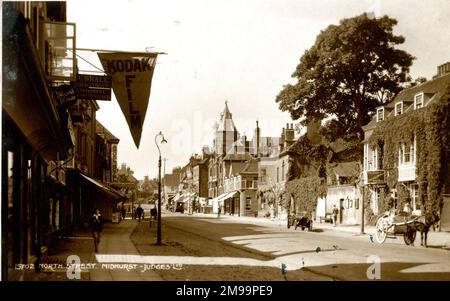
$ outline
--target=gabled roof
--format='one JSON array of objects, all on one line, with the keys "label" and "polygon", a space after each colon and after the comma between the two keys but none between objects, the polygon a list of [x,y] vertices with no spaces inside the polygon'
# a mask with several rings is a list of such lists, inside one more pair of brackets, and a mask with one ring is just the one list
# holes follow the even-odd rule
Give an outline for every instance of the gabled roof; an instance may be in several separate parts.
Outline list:
[{"label": "gabled roof", "polygon": [[335,174],[340,177],[358,177],[360,171],[360,167],[358,162],[348,162],[344,163],[337,163],[335,167],[331,167],[331,171]]},{"label": "gabled roof", "polygon": [[251,155],[247,153],[241,153],[243,154],[237,153],[239,154],[234,153],[232,154],[227,154],[223,159],[223,160],[240,161],[246,161],[250,159],[251,157]]},{"label": "gabled roof", "polygon": [[106,140],[110,142],[117,143],[119,143],[120,140],[115,136],[104,126],[97,120],[96,121],[96,134],[98,134],[104,138]]},{"label": "gabled roof", "polygon": [[239,173],[242,174],[258,173],[258,162],[254,159],[253,158],[246,162],[246,163],[244,167]]},{"label": "gabled roof", "polygon": [[246,163],[244,162],[233,162],[229,165],[225,165],[225,172],[224,174],[228,177],[234,176],[238,175],[243,168],[244,168]]},{"label": "gabled roof", "polygon": [[[450,73],[435,78],[413,87],[402,90],[392,101],[382,107],[389,112],[385,112],[385,119],[393,115],[394,113],[395,104],[399,102],[403,102],[403,114],[413,110],[414,104],[414,96],[418,94],[423,92],[426,96],[424,100],[424,107],[436,100],[439,100],[446,91],[447,88],[450,84]],[[370,122],[364,126],[362,128],[366,131],[372,128],[377,125],[376,119],[376,115],[375,113]]]},{"label": "gabled roof", "polygon": [[437,94],[441,94],[445,92],[447,87],[450,83],[450,74],[447,74],[428,81],[413,87],[406,89],[402,90],[386,107],[394,107],[396,103],[400,101],[413,103],[415,95],[422,92],[425,94],[430,94],[430,96]]},{"label": "gabled roof", "polygon": [[166,174],[164,178],[164,184],[167,186],[172,186],[170,187],[178,186],[180,182],[179,174]]}]

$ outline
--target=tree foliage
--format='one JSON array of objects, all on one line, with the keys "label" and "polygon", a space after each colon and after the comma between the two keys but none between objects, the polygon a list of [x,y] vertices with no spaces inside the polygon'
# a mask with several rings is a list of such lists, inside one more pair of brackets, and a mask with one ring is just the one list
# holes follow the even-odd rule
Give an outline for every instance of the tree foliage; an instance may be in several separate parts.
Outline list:
[{"label": "tree foliage", "polygon": [[400,84],[409,81],[408,72],[414,58],[406,52],[395,48],[395,46],[404,42],[404,37],[393,35],[393,27],[397,24],[396,20],[386,16],[379,18],[372,18],[365,14],[353,18],[341,20],[340,25],[331,25],[319,34],[314,45],[304,53],[292,77],[297,78],[297,83],[285,85],[275,100],[282,111],[289,111],[294,120],[303,118],[302,122],[305,126],[309,120],[319,120],[332,116],[335,120],[330,129],[338,129],[336,139],[354,133],[358,133],[361,140],[362,131],[361,127],[369,122],[372,111],[378,106],[388,101],[401,90]]}]

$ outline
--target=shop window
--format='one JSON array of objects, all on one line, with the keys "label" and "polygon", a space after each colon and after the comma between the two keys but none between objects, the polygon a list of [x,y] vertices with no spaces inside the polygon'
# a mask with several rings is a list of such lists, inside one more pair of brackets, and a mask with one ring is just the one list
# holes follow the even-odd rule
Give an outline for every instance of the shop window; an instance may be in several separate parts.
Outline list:
[{"label": "shop window", "polygon": [[[7,221],[8,229],[14,229],[14,197],[13,193],[14,179],[13,167],[14,159],[14,153],[9,151],[8,150],[7,159],[7,164],[8,186],[8,198]],[[8,267],[13,267],[14,263],[14,231],[8,231],[7,238],[7,249]]]},{"label": "shop window", "polygon": [[251,210],[252,208],[252,202],[251,197],[247,197],[246,200],[246,210]]}]

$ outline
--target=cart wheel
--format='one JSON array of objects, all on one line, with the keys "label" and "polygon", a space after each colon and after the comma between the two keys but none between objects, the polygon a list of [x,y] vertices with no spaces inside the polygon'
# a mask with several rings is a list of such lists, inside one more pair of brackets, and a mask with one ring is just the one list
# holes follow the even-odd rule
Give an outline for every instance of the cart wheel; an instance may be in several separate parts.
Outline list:
[{"label": "cart wheel", "polygon": [[414,242],[416,237],[416,231],[414,230],[410,227],[408,227],[406,233],[404,235],[404,240],[406,245],[413,245]]},{"label": "cart wheel", "polygon": [[377,220],[376,227],[376,238],[379,244],[384,243],[387,237],[387,226],[385,221],[383,217],[381,217]]}]

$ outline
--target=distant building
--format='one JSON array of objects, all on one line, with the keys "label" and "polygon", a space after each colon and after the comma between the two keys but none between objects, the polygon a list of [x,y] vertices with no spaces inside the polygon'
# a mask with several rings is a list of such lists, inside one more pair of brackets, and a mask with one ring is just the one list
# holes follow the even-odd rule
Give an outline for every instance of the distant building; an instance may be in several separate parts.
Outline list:
[{"label": "distant building", "polygon": [[273,141],[278,141],[278,145],[276,147],[271,145],[267,148],[269,151],[266,157],[262,155],[258,160],[258,182],[259,210],[261,215],[265,215],[273,205],[275,211],[275,215],[278,216],[283,212],[283,208],[281,204],[281,199],[285,189],[285,184],[288,180],[288,175],[289,165],[292,159],[292,153],[288,151],[295,141],[295,132],[293,124],[286,124],[286,127],[282,129],[280,138],[276,139],[272,138]]},{"label": "distant building", "polygon": [[120,140],[116,137],[106,128],[99,122],[97,120],[96,127],[96,149],[94,167],[94,177],[98,179],[107,184],[113,183],[115,178],[117,181],[117,146]]},{"label": "distant building", "polygon": [[[226,177],[224,183],[224,192],[227,194],[221,198],[223,205],[223,213],[226,214],[244,216],[257,216],[258,212],[257,186],[258,182],[258,163],[255,158],[251,158],[245,162],[243,166],[236,165],[231,164],[228,175]],[[237,166],[242,167],[237,170]]]}]

